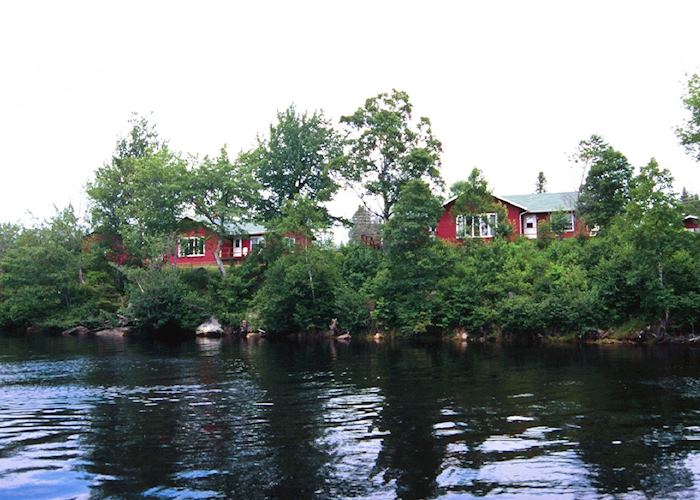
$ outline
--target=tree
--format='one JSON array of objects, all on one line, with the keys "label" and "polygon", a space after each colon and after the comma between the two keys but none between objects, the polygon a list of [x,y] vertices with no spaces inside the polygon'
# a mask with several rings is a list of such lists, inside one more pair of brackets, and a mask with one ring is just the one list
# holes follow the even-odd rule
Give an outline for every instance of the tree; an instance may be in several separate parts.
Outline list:
[{"label": "tree", "polygon": [[258,186],[248,165],[241,161],[231,162],[225,148],[222,148],[218,157],[213,159],[206,156],[200,163],[195,164],[188,176],[188,200],[192,205],[195,213],[204,223],[207,228],[217,235],[217,247],[214,255],[220,274],[224,276],[226,271],[220,254],[224,237],[240,232],[243,223],[249,220],[258,192]]},{"label": "tree", "polygon": [[580,142],[579,159],[590,166],[585,181],[580,190],[578,204],[578,212],[589,224],[607,228],[614,217],[622,212],[630,197],[630,184],[632,177],[633,169],[624,155],[614,149],[599,136],[593,135],[589,140]]},{"label": "tree", "polygon": [[185,162],[178,155],[164,147],[156,153],[135,160],[133,171],[126,181],[126,188],[131,195],[130,200],[119,212],[123,220],[121,233],[128,253],[140,260],[147,261],[158,268],[163,262],[163,256],[172,254],[176,248],[180,222],[184,216],[187,203],[187,174]]},{"label": "tree", "polygon": [[154,125],[150,124],[146,118],[133,114],[129,121],[132,127],[128,135],[118,140],[110,163],[102,166],[96,171],[94,180],[87,183],[86,191],[91,203],[92,225],[102,233],[112,235],[120,235],[122,226],[127,223],[124,218],[124,212],[132,197],[129,187],[129,180],[134,171],[136,161],[155,154],[166,145],[160,140]]},{"label": "tree", "polygon": [[122,238],[127,253],[135,260],[141,262],[145,260],[160,266],[164,254],[168,254],[174,250],[178,223],[182,217],[187,199],[185,185],[186,170],[184,161],[167,147],[166,143],[160,140],[154,126],[144,118],[134,115],[130,121],[132,128],[128,136],[119,140],[111,163],[103,166],[96,172],[95,179],[87,185],[87,193],[91,203],[93,227],[106,236],[114,235]]},{"label": "tree", "polygon": [[433,195],[428,184],[420,180],[413,180],[405,183],[395,207],[394,215],[384,226],[384,236],[387,266],[385,271],[379,274],[377,289],[380,298],[378,302],[376,314],[381,323],[398,326],[402,331],[409,333],[425,332],[430,328],[436,326],[436,292],[437,283],[450,267],[445,264],[442,254],[443,245],[432,237],[429,228],[434,225],[442,209],[440,201]]},{"label": "tree", "polygon": [[681,143],[685,148],[688,154],[694,157],[696,161],[700,161],[700,74],[694,74],[689,79],[687,85],[687,91],[682,100],[684,106],[690,114],[684,125],[676,129],[676,133]]},{"label": "tree", "polygon": [[450,189],[452,195],[456,197],[454,204],[451,211],[454,216],[462,216],[467,217],[467,226],[470,226],[469,221],[481,216],[482,214],[493,213],[497,214],[496,223],[493,229],[496,235],[506,236],[512,233],[512,228],[508,222],[507,215],[505,208],[502,204],[496,201],[492,194],[487,182],[479,168],[473,168],[467,180],[454,183]]},{"label": "tree", "polygon": [[339,275],[335,258],[329,251],[314,247],[308,247],[302,252],[292,252],[282,256],[272,264],[266,273],[264,282],[256,297],[257,308],[264,328],[272,332],[316,332],[327,326],[334,313],[336,292],[338,288]]},{"label": "tree", "polygon": [[3,254],[9,249],[13,247],[16,243],[23,229],[18,225],[10,223],[0,223],[0,258],[2,258]]},{"label": "tree", "polygon": [[0,259],[0,325],[19,327],[35,324],[64,327],[71,311],[80,306],[88,299],[82,278],[82,241],[86,232],[75,213],[73,208],[69,206],[38,226],[21,231],[13,245],[4,252]]},{"label": "tree", "polygon": [[[329,201],[337,190],[342,146],[340,139],[322,112],[317,111],[310,115],[306,113],[300,114],[291,105],[286,111],[278,113],[278,124],[269,126],[269,137],[259,139],[258,148],[247,157],[254,167],[255,176],[263,190],[263,197],[259,205],[260,214],[263,221],[269,222],[278,217],[285,203],[302,197],[311,200],[320,207],[322,203]],[[322,208],[329,226],[331,219],[326,210]]]},{"label": "tree", "polygon": [[382,93],[365,101],[365,105],[352,114],[341,118],[341,122],[347,125],[350,135],[347,145],[347,176],[354,183],[359,184],[361,198],[368,209],[368,198],[374,197],[379,199],[380,208],[370,210],[385,222],[390,218],[402,188],[409,181],[419,179],[441,184],[439,170],[442,145],[433,135],[429,118],[421,117],[415,125],[412,121],[412,107],[407,92],[394,90],[390,93]]},{"label": "tree", "polygon": [[655,159],[651,160],[632,181],[631,200],[627,207],[624,217],[617,227],[620,233],[631,243],[634,250],[634,267],[629,278],[636,282],[640,292],[640,300],[642,309],[647,315],[661,319],[662,328],[666,328],[669,318],[669,311],[673,303],[673,288],[667,283],[666,270],[682,238],[686,236],[681,223],[682,218],[676,197],[673,191],[673,178],[668,170],[660,168]]},{"label": "tree", "polygon": [[696,194],[689,194],[685,186],[682,190],[679,200],[682,209],[685,215],[693,215],[700,216],[700,196]]},{"label": "tree", "polygon": [[535,192],[538,193],[545,193],[546,191],[546,185],[547,181],[543,172],[541,171],[540,171],[537,178],[535,188]]}]

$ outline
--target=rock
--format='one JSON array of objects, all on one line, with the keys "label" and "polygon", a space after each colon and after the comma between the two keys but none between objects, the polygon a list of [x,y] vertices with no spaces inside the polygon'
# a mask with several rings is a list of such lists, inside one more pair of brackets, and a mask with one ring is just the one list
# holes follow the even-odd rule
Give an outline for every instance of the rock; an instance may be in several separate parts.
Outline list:
[{"label": "rock", "polygon": [[198,326],[196,330],[196,335],[201,336],[218,336],[222,335],[224,331],[222,326],[218,319],[213,316],[206,321]]},{"label": "rock", "polygon": [[129,332],[131,328],[125,327],[115,327],[117,328],[112,328],[100,330],[94,333],[95,336],[102,337],[121,337],[126,336]]},{"label": "rock", "polygon": [[67,329],[62,332],[62,335],[67,336],[81,336],[86,335],[90,333],[90,331],[87,327],[80,325],[75,327]]}]

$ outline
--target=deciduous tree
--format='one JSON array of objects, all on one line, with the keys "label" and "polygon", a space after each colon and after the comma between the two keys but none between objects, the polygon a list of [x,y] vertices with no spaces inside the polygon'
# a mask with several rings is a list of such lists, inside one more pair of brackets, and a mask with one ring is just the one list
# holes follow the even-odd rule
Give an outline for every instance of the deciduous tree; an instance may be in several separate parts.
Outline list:
[{"label": "deciduous tree", "polygon": [[580,191],[577,209],[579,213],[590,225],[597,225],[604,229],[608,227],[613,217],[621,213],[629,200],[630,192],[630,182],[632,178],[633,169],[624,155],[607,144],[601,137],[594,135],[588,140],[580,142],[578,159],[589,166],[588,173]]},{"label": "deciduous tree", "polygon": [[364,106],[358,109],[353,114],[341,117],[341,123],[346,124],[350,133],[347,145],[347,176],[358,185],[360,195],[369,208],[369,198],[379,199],[379,208],[371,210],[386,222],[392,214],[402,188],[409,181],[418,179],[441,184],[439,170],[442,145],[433,135],[430,120],[423,116],[414,123],[412,116],[412,107],[407,92],[394,90],[390,93],[382,93],[366,100]]},{"label": "deciduous tree", "polygon": [[682,99],[684,106],[690,115],[687,119],[683,126],[677,128],[676,132],[681,144],[685,147],[686,151],[698,161],[700,161],[700,74],[694,74],[689,79],[687,85],[687,90]]},{"label": "deciduous tree", "polygon": [[217,247],[214,255],[220,274],[224,276],[226,271],[220,254],[224,238],[242,230],[243,224],[251,219],[254,205],[258,198],[259,187],[248,164],[243,161],[230,161],[226,149],[222,148],[217,158],[205,157],[201,162],[195,163],[187,178],[188,195],[187,197],[200,221],[204,222],[205,226],[217,236]]},{"label": "deciduous tree", "polygon": [[254,167],[255,176],[262,187],[262,197],[259,204],[260,216],[264,222],[270,222],[277,218],[286,202],[302,198],[310,200],[325,213],[328,226],[331,222],[331,218],[322,206],[325,202],[329,201],[337,190],[342,152],[342,145],[339,137],[329,122],[320,111],[310,114],[297,112],[294,106],[290,106],[286,111],[278,113],[278,122],[270,126],[268,136],[259,139],[258,147],[247,157]]}]

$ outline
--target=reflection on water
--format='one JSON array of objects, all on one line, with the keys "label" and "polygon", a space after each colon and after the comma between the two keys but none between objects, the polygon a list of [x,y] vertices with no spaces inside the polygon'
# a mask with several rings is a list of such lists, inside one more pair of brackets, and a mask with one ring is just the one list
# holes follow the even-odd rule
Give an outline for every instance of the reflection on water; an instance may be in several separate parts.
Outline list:
[{"label": "reflection on water", "polygon": [[573,498],[608,496],[690,497],[700,493],[700,351],[611,347],[509,348],[452,344],[366,343],[294,343],[205,339],[177,345],[132,342],[123,339],[25,338],[0,337],[0,497],[38,498],[113,497],[200,498],[223,497],[257,498],[362,497],[396,498],[560,495]]}]

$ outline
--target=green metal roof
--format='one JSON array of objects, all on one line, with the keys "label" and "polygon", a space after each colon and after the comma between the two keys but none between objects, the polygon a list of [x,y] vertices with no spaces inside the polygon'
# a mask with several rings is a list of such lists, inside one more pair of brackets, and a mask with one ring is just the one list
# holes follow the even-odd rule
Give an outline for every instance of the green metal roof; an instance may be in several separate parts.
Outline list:
[{"label": "green metal roof", "polygon": [[[251,223],[244,223],[242,224],[226,224],[226,229],[230,236],[249,235],[256,235],[265,234],[268,230],[263,226]],[[200,223],[205,223],[206,219],[200,216],[185,217],[185,218]]]},{"label": "green metal roof", "polygon": [[575,211],[578,197],[578,192],[561,192],[559,193],[539,193],[523,195],[497,196],[501,200],[512,203],[524,208],[529,212],[534,213],[562,211]]}]

